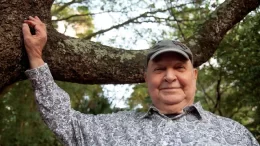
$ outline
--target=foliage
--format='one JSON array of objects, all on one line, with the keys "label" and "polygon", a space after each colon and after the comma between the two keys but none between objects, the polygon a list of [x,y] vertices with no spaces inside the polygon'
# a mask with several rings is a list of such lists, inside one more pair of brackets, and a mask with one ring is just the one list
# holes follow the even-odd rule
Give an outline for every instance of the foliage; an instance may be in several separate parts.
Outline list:
[{"label": "foliage", "polygon": [[80,38],[92,33],[94,28],[94,26],[92,22],[92,18],[91,15],[87,15],[89,14],[89,10],[87,6],[82,5],[74,7],[68,6],[67,6],[64,4],[62,4],[58,1],[56,1],[53,5],[51,11],[53,17],[52,24],[57,30],[58,26],[58,22],[60,22],[62,21],[65,28],[64,34],[66,32],[67,28],[71,26],[76,33],[76,36]]},{"label": "foliage", "polygon": [[[0,99],[0,130],[1,128],[0,137],[0,145],[51,145],[60,145],[59,141],[55,137],[53,133],[49,130],[40,117],[35,102],[32,89],[31,90],[29,81],[24,81],[13,84],[9,89]],[[58,82],[59,86],[69,93],[72,105],[72,109],[73,108],[83,113],[89,114],[110,113],[113,111],[110,107],[110,104],[107,98],[104,97],[103,91],[100,85],[83,85],[64,82]]]},{"label": "foliage", "polygon": [[[250,15],[227,35],[220,45],[213,58],[216,60],[217,64],[210,62],[200,70],[197,88],[196,101],[200,101],[205,108],[217,114],[235,119],[249,128],[252,133],[260,140],[260,110],[259,106],[260,84],[260,67],[258,59],[260,57],[259,46],[260,39],[259,35],[260,29],[260,16],[257,12]],[[77,33],[77,37],[84,37],[91,34],[94,28],[91,11],[95,8],[100,9],[96,14],[104,12],[115,14],[116,18],[113,24],[122,24],[132,19],[122,27],[133,31],[132,42],[136,42],[140,38],[149,40],[149,43],[153,43],[158,40],[165,38],[184,40],[193,34],[194,30],[207,18],[209,13],[218,5],[218,2],[212,4],[212,2],[207,0],[167,1],[160,1],[159,4],[157,0],[143,1],[136,0],[130,1],[94,1],[88,2],[81,0],[77,0],[67,1],[61,0],[55,2],[52,8],[53,24],[57,29],[57,23],[63,20],[65,27],[73,27]],[[3,95],[0,95],[0,145],[61,145],[58,141],[41,120],[33,99],[33,94],[28,81],[24,81],[13,84]],[[100,85],[84,85],[61,82],[57,82],[59,86],[67,91],[71,97],[71,103],[73,108],[82,112],[95,114],[102,113],[109,113],[121,109],[112,109],[110,103],[106,97]],[[136,109],[142,111],[146,111],[151,103],[145,84],[141,83],[136,85],[133,92],[127,102],[130,109]],[[96,35],[104,33],[114,28],[121,29],[115,25],[104,31],[97,31]],[[110,40],[114,40],[113,45],[118,41],[117,37],[119,33],[114,33],[116,36],[111,35]],[[125,42],[131,42],[124,38],[132,35],[120,36]],[[136,27],[135,24],[141,25],[144,27]],[[149,27],[152,25],[156,27]],[[121,45],[124,43],[117,43]],[[129,43],[124,44],[131,45]],[[145,15],[141,14],[148,13]]]},{"label": "foliage", "polygon": [[85,85],[73,83],[63,82],[61,82],[59,80],[58,85],[62,88],[67,92],[68,92],[72,100],[71,99],[72,108],[76,110],[86,114],[93,114],[106,113],[110,113],[113,111],[110,106],[111,103],[108,100],[104,95],[104,93],[102,87],[99,85]]},{"label": "foliage", "polygon": [[[201,24],[206,20],[208,16],[211,11],[210,6],[210,1],[204,1],[203,5],[202,2],[203,1],[196,1],[198,2],[192,5],[187,5],[182,8],[183,9],[172,7],[173,8],[169,11],[171,18],[172,16],[175,21],[176,22],[169,22],[166,24],[172,28],[172,29],[177,30],[170,34],[170,36],[180,41],[185,41],[187,38],[192,36],[194,32],[199,26]],[[168,4],[171,5],[171,3]],[[165,36],[168,37],[170,37],[169,36]]]},{"label": "foliage", "polygon": [[134,91],[132,93],[130,97],[129,99],[128,97],[128,104],[131,110],[132,109],[136,109],[140,111],[146,112],[148,109],[151,103],[152,103],[150,97],[149,97],[147,89],[146,84],[142,83],[135,85],[133,88]]},{"label": "foliage", "polygon": [[0,98],[0,130],[1,128],[0,137],[0,145],[6,146],[10,145],[44,145],[48,146],[56,145],[60,145],[58,141],[55,139],[54,135],[47,127],[41,119],[39,114],[36,108],[35,102],[30,84],[27,80],[22,82],[19,82],[14,84],[9,90],[5,95]]},{"label": "foliage", "polygon": [[216,62],[210,61],[200,71],[198,85],[197,100],[201,101],[205,108],[217,114],[234,119],[247,127],[255,136],[260,142],[260,135],[259,131],[260,125],[260,116],[259,110],[260,100],[259,95],[260,91],[259,87],[260,83],[259,77],[260,73],[260,65],[259,61],[260,54],[259,50],[260,46],[258,42],[260,41],[259,33],[260,31],[260,15],[257,13],[253,13],[247,17],[247,18],[228,33],[220,45],[213,58],[214,58]]}]

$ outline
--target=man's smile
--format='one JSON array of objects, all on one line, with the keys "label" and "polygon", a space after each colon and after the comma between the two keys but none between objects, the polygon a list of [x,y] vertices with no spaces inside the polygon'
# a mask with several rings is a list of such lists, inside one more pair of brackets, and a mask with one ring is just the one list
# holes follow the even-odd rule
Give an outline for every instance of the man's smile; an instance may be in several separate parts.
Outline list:
[{"label": "man's smile", "polygon": [[171,90],[180,89],[180,87],[162,87],[164,88],[160,88],[160,90]]}]

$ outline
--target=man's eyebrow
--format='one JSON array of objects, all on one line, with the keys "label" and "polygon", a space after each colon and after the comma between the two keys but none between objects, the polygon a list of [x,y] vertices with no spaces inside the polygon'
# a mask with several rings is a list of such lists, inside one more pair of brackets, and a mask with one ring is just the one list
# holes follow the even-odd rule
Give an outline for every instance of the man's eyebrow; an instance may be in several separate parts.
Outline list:
[{"label": "man's eyebrow", "polygon": [[165,66],[164,63],[158,62],[152,62],[152,65],[157,66]]},{"label": "man's eyebrow", "polygon": [[175,63],[177,64],[187,64],[188,60],[182,60],[184,61],[179,61]]}]

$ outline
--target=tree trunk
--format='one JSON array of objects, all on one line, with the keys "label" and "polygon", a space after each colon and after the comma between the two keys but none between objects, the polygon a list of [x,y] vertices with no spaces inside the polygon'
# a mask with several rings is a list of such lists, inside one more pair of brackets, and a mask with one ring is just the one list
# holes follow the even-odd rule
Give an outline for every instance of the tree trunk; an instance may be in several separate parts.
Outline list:
[{"label": "tree trunk", "polygon": [[[1,80],[0,85],[0,91],[6,86],[20,80],[25,80],[24,71],[29,68],[29,65],[23,43],[21,28],[23,20],[29,16],[38,16],[47,24],[48,32],[48,41],[43,53],[45,62],[47,62],[55,79],[58,80],[82,83],[115,83],[132,83],[143,82],[143,68],[146,50],[135,51],[127,50],[105,46],[101,44],[85,40],[76,39],[65,36],[57,32],[51,25],[51,17],[50,10],[53,0],[46,0],[42,1],[38,0],[10,1],[6,0],[1,0],[0,5],[0,71],[0,76]],[[195,66],[198,66],[207,61],[212,56],[221,40],[222,40],[227,31],[231,29],[234,25],[240,21],[250,12],[258,7],[260,2],[257,0],[227,0],[223,4],[218,7],[208,18],[194,34],[186,43],[193,50],[195,61]]]}]

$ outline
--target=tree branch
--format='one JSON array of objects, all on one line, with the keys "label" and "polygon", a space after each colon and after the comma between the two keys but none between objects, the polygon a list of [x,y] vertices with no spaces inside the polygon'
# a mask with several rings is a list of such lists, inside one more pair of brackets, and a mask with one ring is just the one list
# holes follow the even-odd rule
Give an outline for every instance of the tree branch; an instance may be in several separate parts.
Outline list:
[{"label": "tree branch", "polygon": [[194,35],[187,39],[186,43],[191,49],[193,53],[195,58],[194,62],[194,66],[198,66],[201,64],[205,62],[209,59],[208,56],[213,56],[213,55],[219,44],[228,30],[230,30],[236,24],[242,20],[247,14],[253,10],[254,10],[259,6],[260,2],[259,0],[227,0],[220,5],[218,7],[215,11],[211,13],[207,20],[202,24],[199,27],[195,32]]},{"label": "tree branch", "polygon": [[[102,45],[99,43],[78,39],[72,39],[59,33],[52,27],[51,22],[50,8],[53,0],[48,0],[44,1],[14,1],[11,3],[8,1],[3,1],[0,6],[0,12],[1,24],[0,34],[6,34],[0,36],[1,43],[0,50],[0,76],[1,80],[0,85],[0,91],[6,86],[18,81],[26,78],[23,72],[29,67],[28,58],[25,53],[21,29],[21,24],[25,18],[31,15],[37,15],[46,23],[48,30],[48,41],[44,50],[44,59],[50,67],[53,75],[56,80],[68,81],[72,82],[93,84],[91,83],[113,83],[118,84],[143,82],[143,68],[145,60],[145,55],[148,50],[143,50],[137,51],[120,49]],[[207,61],[213,54],[227,31],[231,29],[234,25],[243,19],[246,15],[259,6],[259,0],[227,0],[217,8],[199,28],[194,34],[195,35],[187,39],[186,43],[191,49],[194,55],[195,67],[196,67]],[[17,11],[19,15],[16,14]]]},{"label": "tree branch", "polygon": [[[85,37],[84,39],[88,40],[97,35],[100,34],[104,33],[113,29],[117,29],[123,26],[134,22],[134,21],[139,19],[140,18],[149,16],[149,14],[154,14],[156,13],[168,11],[168,10],[172,8],[168,8],[166,9],[159,9],[155,11],[147,12],[140,14],[140,15],[133,18],[131,18],[124,22],[116,25],[112,26],[111,27],[106,29],[100,30]],[[175,7],[182,7],[186,5],[187,4],[182,4],[178,6]]]},{"label": "tree branch", "polygon": [[53,15],[55,15],[67,7],[73,4],[77,3],[81,3],[83,1],[81,0],[73,0],[71,1],[67,3],[66,3],[57,9],[52,12]]},{"label": "tree branch", "polygon": [[[180,26],[179,21],[177,21],[176,17],[172,9],[169,9],[169,14],[173,17],[174,21],[176,21],[177,26],[184,41],[186,41],[186,38]],[[173,7],[171,1],[170,3],[171,7]],[[167,1],[166,4],[168,7]]]},{"label": "tree branch", "polygon": [[[213,113],[217,112],[215,111],[219,109],[220,109],[221,94],[220,91],[221,93],[220,89],[221,81],[221,76],[220,74],[220,79],[217,80],[216,91],[216,103],[214,107]],[[221,116],[221,113],[220,114]]]},{"label": "tree branch", "polygon": [[[207,99],[207,98],[213,103],[211,104],[215,104],[215,101],[211,98],[212,97],[208,95],[205,89],[201,83],[199,79],[198,82],[197,80],[198,84],[201,88],[206,98],[205,99],[206,102],[209,106],[209,103]],[[211,109],[208,110],[213,111]]]},{"label": "tree branch", "polygon": [[122,23],[112,26],[111,27],[106,29],[100,30],[85,37],[84,39],[88,39],[87,40],[91,38],[92,37],[97,36],[95,35],[101,34],[105,32],[109,31],[113,29],[116,29],[125,25],[131,23],[140,18],[143,17],[147,16],[149,14],[154,14],[159,12],[163,12],[167,10],[157,10],[159,11],[147,12],[143,13],[136,17],[129,19],[126,21]]},{"label": "tree branch", "polygon": [[66,20],[68,20],[75,17],[76,17],[91,16],[100,14],[109,13],[113,12],[113,13],[117,12],[124,13],[121,11],[105,11],[105,12],[91,13],[81,14],[77,14],[71,15],[67,17],[62,18],[54,20],[51,20],[54,22]]}]

